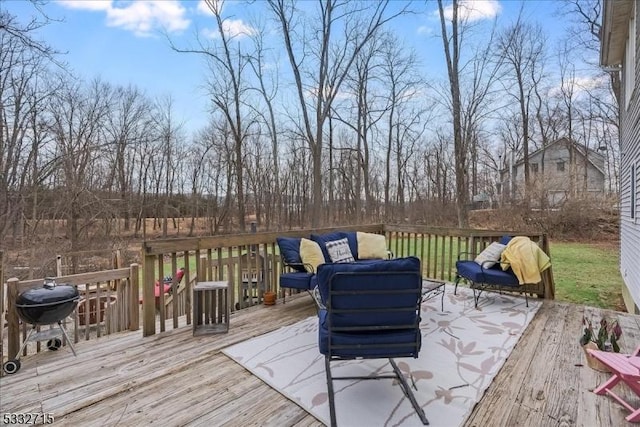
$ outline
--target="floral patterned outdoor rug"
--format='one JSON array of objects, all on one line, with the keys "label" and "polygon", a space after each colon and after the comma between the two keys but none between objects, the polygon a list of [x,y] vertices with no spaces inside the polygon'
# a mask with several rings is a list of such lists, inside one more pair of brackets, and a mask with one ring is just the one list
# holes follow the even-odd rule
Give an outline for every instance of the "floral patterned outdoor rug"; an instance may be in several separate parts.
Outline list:
[{"label": "floral patterned outdoor rug", "polygon": [[[472,290],[458,287],[458,295],[453,295],[453,286],[448,284],[446,288],[444,312],[440,311],[440,297],[422,303],[422,346],[419,359],[396,359],[402,371],[412,375],[417,388],[414,392],[417,400],[424,409],[431,426],[457,426],[463,423],[496,375],[540,306],[540,301],[530,300],[527,308],[523,297],[510,296],[487,292],[482,293],[478,309],[474,307]],[[329,424],[329,410],[323,356],[319,353],[317,343],[317,317],[313,317],[225,349],[224,353],[324,423]],[[334,381],[337,419],[338,426],[418,426],[422,425],[408,400],[404,396],[395,379]],[[373,373],[393,373],[390,366],[385,360],[332,362],[333,376],[358,376]]]}]

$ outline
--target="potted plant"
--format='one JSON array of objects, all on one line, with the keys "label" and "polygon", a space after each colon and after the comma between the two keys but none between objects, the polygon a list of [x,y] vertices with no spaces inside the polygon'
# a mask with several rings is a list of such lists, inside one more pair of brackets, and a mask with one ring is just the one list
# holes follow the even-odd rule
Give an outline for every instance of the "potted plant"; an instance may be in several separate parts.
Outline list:
[{"label": "potted plant", "polygon": [[263,293],[263,301],[264,305],[275,305],[276,301],[276,293],[270,290]]},{"label": "potted plant", "polygon": [[584,317],[582,322],[584,327],[582,335],[579,341],[586,355],[588,365],[592,368],[604,372],[609,372],[609,369],[589,354],[587,350],[590,349],[605,351],[620,352],[620,348],[618,342],[622,334],[622,329],[617,321],[609,321],[603,317],[599,323],[599,328],[595,329],[591,321]]}]

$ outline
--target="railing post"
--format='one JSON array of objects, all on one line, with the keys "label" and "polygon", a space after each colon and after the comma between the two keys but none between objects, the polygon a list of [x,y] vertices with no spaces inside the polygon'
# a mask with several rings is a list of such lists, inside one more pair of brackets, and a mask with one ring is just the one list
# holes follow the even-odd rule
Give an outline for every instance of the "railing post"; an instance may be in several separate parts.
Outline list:
[{"label": "railing post", "polygon": [[112,268],[114,269],[118,269],[121,267],[122,263],[122,258],[121,251],[122,250],[118,249],[113,253],[113,258],[112,262],[113,266]]},{"label": "railing post", "polygon": [[[548,299],[555,299],[555,285],[554,278],[552,270],[553,268],[553,264],[548,268],[542,274],[544,285],[544,293],[543,298]],[[542,249],[551,259],[550,246],[547,233],[542,235]]]},{"label": "railing post", "polygon": [[7,311],[8,333],[8,356],[10,360],[17,356],[20,346],[20,339],[19,320],[15,304],[18,296],[18,289],[19,279],[15,278],[12,278],[7,281]]},{"label": "railing post", "polygon": [[132,331],[139,330],[139,321],[140,323],[139,314],[140,311],[139,306],[139,294],[140,296],[139,287],[139,264],[135,263],[130,265],[130,272],[129,281],[130,285],[129,306],[129,322],[128,329]]},{"label": "railing post", "polygon": [[146,254],[145,247],[143,243],[143,323],[143,336],[150,336],[155,334],[156,330],[156,322],[154,286],[154,279],[155,275],[154,264],[155,256]]}]

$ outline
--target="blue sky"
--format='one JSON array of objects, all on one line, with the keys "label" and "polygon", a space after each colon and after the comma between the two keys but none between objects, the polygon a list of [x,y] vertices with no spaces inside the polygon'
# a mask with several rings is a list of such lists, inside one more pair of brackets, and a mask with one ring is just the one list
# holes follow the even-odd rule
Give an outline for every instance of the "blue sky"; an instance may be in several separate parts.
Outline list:
[{"label": "blue sky", "polygon": [[[202,59],[198,55],[184,54],[173,52],[161,31],[165,30],[178,46],[194,41],[196,32],[206,38],[215,24],[201,0],[118,1],[100,0],[63,0],[49,2],[44,8],[49,17],[58,20],[40,30],[40,37],[58,50],[68,52],[63,58],[77,74],[87,80],[100,76],[104,80],[114,84],[133,84],[152,97],[170,95],[174,98],[175,112],[189,131],[206,125],[208,102],[202,86],[207,70]],[[413,46],[427,69],[427,73],[436,78],[446,78],[446,72],[439,31],[436,1],[413,3],[420,13],[399,18],[393,25],[401,37]],[[546,30],[552,46],[565,30],[567,20],[557,16],[558,1],[525,1],[525,17],[539,22]],[[515,20],[522,4],[520,1],[475,0],[470,3],[473,9],[472,18],[479,22],[497,17],[500,24],[508,24]],[[251,19],[257,16],[266,16],[265,5],[259,1],[249,5],[233,0],[224,3],[223,16],[228,19],[228,31],[250,31]],[[0,4],[23,21],[34,13],[33,5],[23,0],[7,0]]]}]

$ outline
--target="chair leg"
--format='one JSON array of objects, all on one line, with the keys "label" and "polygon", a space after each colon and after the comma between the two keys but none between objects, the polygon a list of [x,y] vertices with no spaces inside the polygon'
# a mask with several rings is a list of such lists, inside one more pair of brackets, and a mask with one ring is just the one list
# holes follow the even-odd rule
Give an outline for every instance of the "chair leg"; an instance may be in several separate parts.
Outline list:
[{"label": "chair leg", "polygon": [[407,382],[405,377],[398,367],[394,360],[390,358],[389,361],[398,379],[402,389],[405,395],[410,401],[413,407],[420,419],[423,425],[429,425],[428,419],[427,419],[423,408],[421,408]]},{"label": "chair leg", "polygon": [[593,390],[594,393],[598,395],[602,395],[606,394],[608,389],[609,390],[611,389],[615,386],[621,381],[621,377],[616,373],[604,383]]},{"label": "chair leg", "polygon": [[476,286],[475,282],[472,282],[472,286],[474,296],[474,300],[475,308],[477,309],[478,307],[479,299],[484,288]]},{"label": "chair leg", "polygon": [[457,295],[457,290],[458,284],[461,279],[461,276],[457,274],[456,273],[456,277],[454,291],[454,295]]},{"label": "chair leg", "polygon": [[628,422],[634,423],[640,421],[640,409],[633,411],[632,413],[625,418]]},{"label": "chair leg", "polygon": [[331,427],[337,427],[336,415],[335,406],[333,385],[333,381],[330,369],[330,360],[329,356],[325,356],[325,369],[327,384],[329,404],[330,413]]}]

